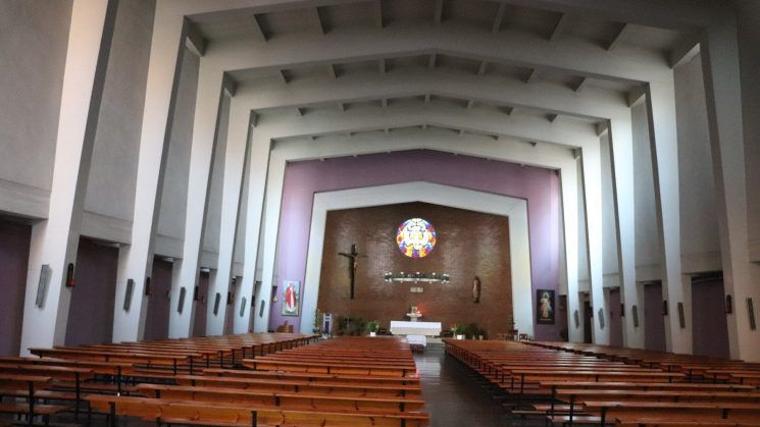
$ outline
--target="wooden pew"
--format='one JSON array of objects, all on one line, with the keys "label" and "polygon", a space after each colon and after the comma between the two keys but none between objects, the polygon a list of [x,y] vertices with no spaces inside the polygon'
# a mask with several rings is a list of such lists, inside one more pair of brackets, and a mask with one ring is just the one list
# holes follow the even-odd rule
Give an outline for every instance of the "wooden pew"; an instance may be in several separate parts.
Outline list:
[{"label": "wooden pew", "polygon": [[4,413],[19,414],[26,414],[28,425],[32,425],[34,416],[43,416],[46,424],[48,424],[50,416],[70,409],[68,406],[60,405],[36,404],[38,392],[53,380],[48,376],[30,375],[0,374],[0,396],[9,395],[13,397],[17,396],[16,391],[20,389],[25,389],[26,404],[13,402],[11,403],[0,402],[0,412]]},{"label": "wooden pew", "polygon": [[345,427],[426,427],[430,419],[426,414],[407,412],[394,414],[323,411],[305,411],[264,408],[248,405],[241,406],[226,404],[131,397],[94,395],[88,397],[93,407],[101,411],[109,413],[112,427],[117,425],[116,416],[121,415],[136,416],[144,420],[160,423],[198,425],[235,426],[250,426],[255,427],[259,425],[274,426],[322,427],[326,426]]}]

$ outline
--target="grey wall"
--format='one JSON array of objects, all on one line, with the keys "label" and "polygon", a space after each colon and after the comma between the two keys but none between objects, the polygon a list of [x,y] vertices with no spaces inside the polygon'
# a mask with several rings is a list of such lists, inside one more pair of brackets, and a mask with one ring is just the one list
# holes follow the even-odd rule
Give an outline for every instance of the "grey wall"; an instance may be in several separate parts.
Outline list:
[{"label": "grey wall", "polygon": [[157,233],[156,254],[181,258],[182,241],[184,237],[190,154],[192,139],[199,62],[199,58],[186,50],[183,58],[174,114],[171,124],[172,129],[163,185]]},{"label": "grey wall", "polygon": [[600,138],[601,150],[602,182],[602,213],[603,227],[602,231],[603,241],[603,270],[604,278],[603,282],[605,286],[620,286],[619,271],[618,246],[616,218],[616,208],[614,200],[614,193],[612,169],[612,162],[609,137],[608,133]]},{"label": "grey wall", "polygon": [[[153,21],[155,0],[131,0],[119,2],[114,35],[109,60],[94,147],[93,156],[85,202],[85,210],[92,213],[125,221],[124,227],[128,230],[133,217],[137,164]],[[89,216],[85,220],[83,232],[93,237],[123,241],[121,234],[107,233],[101,228],[88,224]]]},{"label": "grey wall", "polygon": [[654,186],[651,151],[646,103],[638,103],[632,109],[634,186],[635,245],[637,274],[637,280],[654,280],[660,278],[660,249],[654,192]]},{"label": "grey wall", "polygon": [[760,119],[760,87],[757,83],[757,79],[760,74],[760,55],[758,55],[758,46],[760,46],[760,3],[755,0],[735,0],[738,12],[739,47],[741,74],[743,127],[745,146],[747,185],[747,197],[749,218],[748,222],[750,233],[749,239],[755,255],[754,261],[760,261],[760,192],[757,187],[760,182]]},{"label": "grey wall", "polygon": [[2,266],[2,274],[0,274],[0,291],[3,295],[0,299],[0,356],[19,354],[27,271],[31,234],[31,227],[26,224],[11,222],[4,218],[0,218],[0,266]]},{"label": "grey wall", "polygon": [[[0,2],[0,50],[3,58],[0,76],[0,99],[2,103],[0,118],[0,201],[4,211],[42,217],[47,216],[47,201],[51,185],[57,129],[72,2],[68,0],[52,1],[7,0]],[[31,204],[20,203],[20,197],[35,199]]]},{"label": "grey wall", "polygon": [[675,68],[675,85],[679,158],[679,183],[682,255],[684,272],[721,270],[720,249],[716,211],[715,184],[712,169],[712,164],[701,58],[698,54],[689,62]]},{"label": "grey wall", "polygon": [[[217,254],[219,250],[219,237],[221,221],[221,213],[223,190],[223,185],[227,135],[227,129],[229,118],[230,98],[224,95],[221,105],[218,130],[216,140],[214,160],[212,167],[211,180],[209,191],[208,207],[205,219],[205,229],[203,239],[203,249],[208,252]],[[210,265],[203,265],[206,267],[213,267]]]}]

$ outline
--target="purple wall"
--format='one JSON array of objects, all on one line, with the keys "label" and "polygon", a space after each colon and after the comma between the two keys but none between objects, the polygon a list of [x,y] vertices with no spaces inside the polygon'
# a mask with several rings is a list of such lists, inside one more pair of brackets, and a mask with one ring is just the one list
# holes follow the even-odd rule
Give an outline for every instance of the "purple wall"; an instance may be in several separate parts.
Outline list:
[{"label": "purple wall", "polygon": [[666,348],[664,316],[662,315],[663,299],[662,286],[660,282],[659,284],[648,284],[644,286],[644,315],[645,337],[645,348],[648,350],[661,351],[665,351]]},{"label": "purple wall", "polygon": [[725,298],[723,281],[718,279],[694,281],[692,287],[693,354],[698,355],[729,358],[730,354],[725,306],[722,302]]},{"label": "purple wall", "polygon": [[[533,289],[558,289],[559,278],[560,248],[560,183],[558,174],[551,170],[533,167],[523,167],[516,164],[426,150],[411,151],[289,163],[285,172],[274,282],[280,288],[283,280],[298,280],[304,283],[309,231],[314,193],[417,181],[424,181],[525,199],[528,203]],[[559,340],[559,325],[534,325],[536,340]],[[280,301],[271,306],[270,326],[282,324],[285,319],[280,315],[281,307]],[[300,319],[288,317],[289,322],[299,325]]]},{"label": "purple wall", "polygon": [[19,355],[23,313],[28,259],[30,247],[31,229],[29,225],[12,222],[0,219],[0,272],[0,290],[2,294],[0,301],[0,356]]},{"label": "purple wall", "polygon": [[118,248],[104,246],[84,238],[80,240],[75,267],[75,286],[72,291],[65,345],[84,345],[110,343],[112,338],[115,286],[117,273],[118,255]]}]

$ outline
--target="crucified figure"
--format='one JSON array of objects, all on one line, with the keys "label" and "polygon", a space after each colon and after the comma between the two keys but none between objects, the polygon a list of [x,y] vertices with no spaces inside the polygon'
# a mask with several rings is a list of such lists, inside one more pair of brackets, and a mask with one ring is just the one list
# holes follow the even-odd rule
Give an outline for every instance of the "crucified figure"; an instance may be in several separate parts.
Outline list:
[{"label": "crucified figure", "polygon": [[361,256],[358,251],[356,244],[355,243],[351,245],[351,249],[349,253],[343,252],[339,252],[338,255],[348,258],[349,262],[348,269],[349,267],[350,287],[350,299],[354,299],[355,282],[355,278],[356,270],[358,266],[358,258]]}]

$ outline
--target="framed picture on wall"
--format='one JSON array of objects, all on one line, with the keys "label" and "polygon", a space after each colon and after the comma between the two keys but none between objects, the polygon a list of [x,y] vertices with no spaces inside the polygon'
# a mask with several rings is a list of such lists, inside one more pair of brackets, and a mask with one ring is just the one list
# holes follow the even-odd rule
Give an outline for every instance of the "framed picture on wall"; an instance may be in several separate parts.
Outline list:
[{"label": "framed picture on wall", "polygon": [[544,290],[540,289],[536,291],[536,322],[539,324],[555,324],[555,290]]},{"label": "framed picture on wall", "polygon": [[299,316],[300,296],[300,281],[284,281],[283,283],[281,296],[282,296],[281,314],[285,316]]}]

